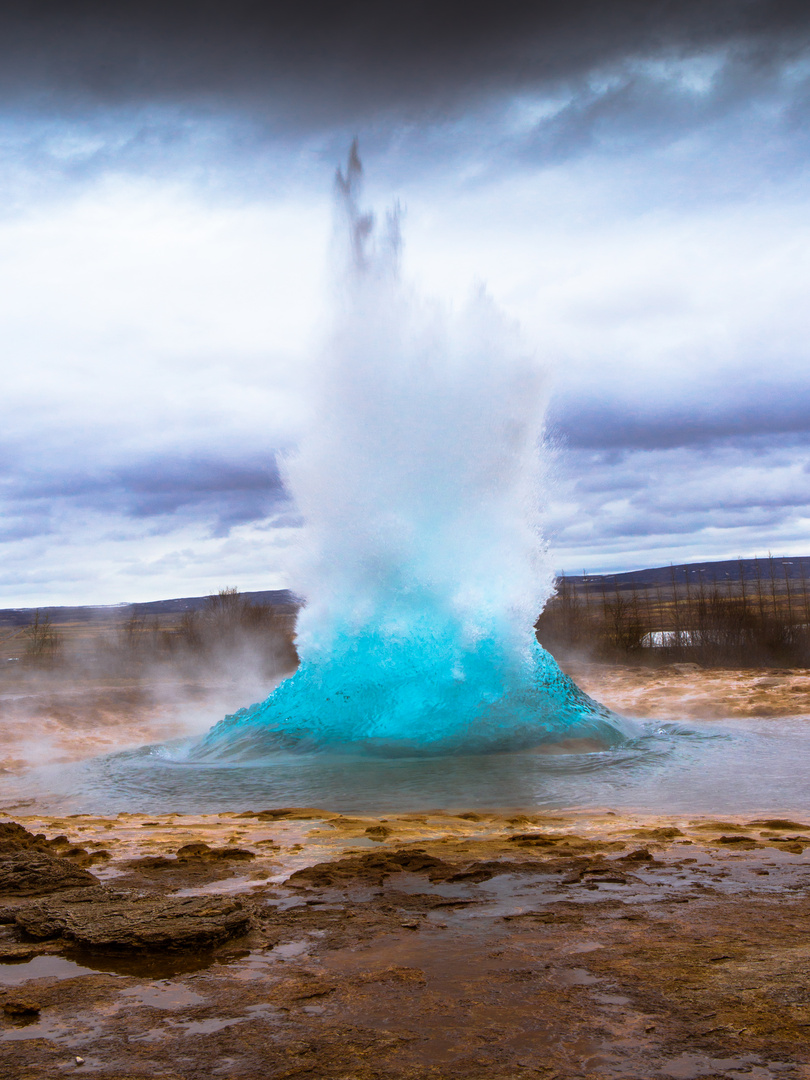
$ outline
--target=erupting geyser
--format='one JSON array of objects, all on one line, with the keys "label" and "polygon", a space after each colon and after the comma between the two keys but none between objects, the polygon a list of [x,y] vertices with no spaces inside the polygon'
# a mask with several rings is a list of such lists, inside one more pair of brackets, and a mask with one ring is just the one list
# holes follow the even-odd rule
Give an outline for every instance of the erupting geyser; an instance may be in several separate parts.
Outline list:
[{"label": "erupting geyser", "polygon": [[413,753],[475,752],[528,747],[565,735],[598,737],[603,746],[623,739],[622,721],[583,694],[536,641],[532,625],[552,591],[553,576],[539,527],[543,473],[544,373],[522,344],[519,334],[482,291],[457,315],[418,294],[400,280],[398,215],[389,213],[384,232],[376,236],[372,217],[358,208],[362,169],[354,147],[345,174],[337,172],[336,191],[342,242],[336,325],[324,354],[310,428],[296,457],[287,463],[287,485],[306,521],[295,581],[307,600],[298,620],[299,669],[264,701],[224,719],[194,749],[192,757],[251,761],[283,748]]}]

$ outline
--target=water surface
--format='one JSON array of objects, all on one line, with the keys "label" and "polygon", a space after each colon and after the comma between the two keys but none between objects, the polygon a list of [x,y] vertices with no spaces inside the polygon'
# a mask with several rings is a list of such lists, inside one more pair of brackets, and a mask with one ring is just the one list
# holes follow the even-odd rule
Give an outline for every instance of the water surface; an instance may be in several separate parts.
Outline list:
[{"label": "water surface", "polygon": [[683,725],[661,722],[640,724],[638,737],[603,751],[582,753],[521,752],[433,757],[367,758],[328,753],[283,753],[252,763],[227,764],[190,761],[181,742],[110,755],[75,764],[42,768],[15,778],[4,777],[4,811],[79,813],[204,813],[252,810],[284,806],[314,806],[345,813],[379,814],[431,809],[554,808],[613,807],[650,813],[741,814],[764,812],[810,813],[810,717],[740,720]]}]

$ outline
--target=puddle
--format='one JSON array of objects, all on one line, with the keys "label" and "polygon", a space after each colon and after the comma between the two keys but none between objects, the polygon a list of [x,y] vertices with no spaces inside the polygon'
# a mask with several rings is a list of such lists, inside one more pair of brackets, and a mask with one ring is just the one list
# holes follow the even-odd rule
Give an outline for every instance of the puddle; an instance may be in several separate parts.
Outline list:
[{"label": "puddle", "polygon": [[57,1039],[67,1032],[67,1026],[63,1023],[37,1018],[33,1023],[17,1024],[11,1030],[5,1030],[0,1033],[0,1041],[4,1042],[40,1039]]},{"label": "puddle", "polygon": [[299,957],[308,953],[312,943],[306,939],[280,944],[267,951],[267,955],[277,959],[287,960]]},{"label": "puddle", "polygon": [[178,1022],[172,1025],[172,1029],[181,1029],[184,1035],[205,1034],[211,1034],[237,1024],[243,1023],[251,1018],[242,1016],[234,1018],[213,1018],[196,1021]]},{"label": "puddle", "polygon": [[0,1026],[0,1042],[8,1042],[46,1039],[70,1048],[81,1048],[82,1056],[86,1057],[83,1051],[85,1047],[94,1043],[102,1033],[104,1023],[98,1015],[86,1013],[70,1019],[49,1015],[51,1009],[27,1021],[14,1021]]},{"label": "puddle", "polygon": [[[262,1003],[247,1008],[246,1013],[251,1014],[232,1017],[212,1017],[195,1020],[180,1020],[168,1019],[164,1027],[151,1028],[141,1034],[130,1036],[130,1040],[146,1043],[157,1043],[177,1034],[184,1036],[195,1035],[208,1035],[259,1018],[263,1019],[275,1014],[276,1011]],[[194,1004],[197,1002],[187,1002],[184,1004]]]},{"label": "puddle", "polygon": [[606,1005],[625,1006],[630,1004],[630,998],[617,994],[597,993],[593,995],[593,999],[599,1003]]},{"label": "puddle", "polygon": [[24,962],[16,961],[0,963],[0,986],[19,986],[30,980],[43,978],[63,980],[96,973],[99,969],[84,966],[58,955],[40,955]]},{"label": "puddle", "polygon": [[132,1033],[128,1035],[128,1041],[132,1043],[156,1043],[164,1041],[168,1035],[167,1031],[161,1028],[151,1028],[144,1032]]},{"label": "puddle", "polygon": [[589,986],[598,984],[601,980],[583,968],[571,968],[560,972],[558,978],[559,984],[565,986]]},{"label": "puddle", "polygon": [[752,1074],[751,1065],[760,1064],[761,1060],[758,1056],[748,1055],[735,1058],[713,1059],[700,1055],[685,1053],[660,1067],[660,1072],[673,1080],[695,1080],[706,1075],[712,1075],[740,1070],[750,1078]]}]

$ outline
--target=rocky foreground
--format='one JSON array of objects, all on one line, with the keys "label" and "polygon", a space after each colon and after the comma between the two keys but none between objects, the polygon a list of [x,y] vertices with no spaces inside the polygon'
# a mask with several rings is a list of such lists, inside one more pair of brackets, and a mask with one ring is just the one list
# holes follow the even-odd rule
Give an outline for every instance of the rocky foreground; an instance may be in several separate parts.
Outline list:
[{"label": "rocky foreground", "polygon": [[560,1078],[810,1077],[810,824],[789,820],[655,820],[611,815],[412,814],[384,820],[356,819],[319,810],[276,810],[208,816],[29,819],[0,826],[0,1076],[8,1080],[87,1074],[102,1080],[222,1078]]}]

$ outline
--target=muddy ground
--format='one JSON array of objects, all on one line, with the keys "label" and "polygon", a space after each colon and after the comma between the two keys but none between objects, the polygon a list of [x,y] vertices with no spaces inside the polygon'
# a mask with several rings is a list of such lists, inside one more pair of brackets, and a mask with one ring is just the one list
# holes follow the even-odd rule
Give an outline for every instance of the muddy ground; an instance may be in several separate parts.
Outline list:
[{"label": "muddy ground", "polygon": [[562,664],[567,673],[593,697],[623,715],[668,720],[694,719],[771,718],[810,715],[810,673],[809,669],[737,668],[702,668],[693,663],[671,664],[659,667],[604,664],[572,660]]},{"label": "muddy ground", "polygon": [[275,810],[207,816],[29,818],[0,830],[0,1076],[9,1080],[89,1075],[99,1079],[274,1078],[586,1078],[810,1077],[810,821],[654,819],[614,815],[426,814],[362,820],[313,810]]}]

